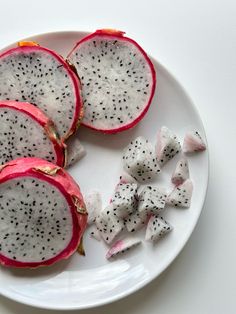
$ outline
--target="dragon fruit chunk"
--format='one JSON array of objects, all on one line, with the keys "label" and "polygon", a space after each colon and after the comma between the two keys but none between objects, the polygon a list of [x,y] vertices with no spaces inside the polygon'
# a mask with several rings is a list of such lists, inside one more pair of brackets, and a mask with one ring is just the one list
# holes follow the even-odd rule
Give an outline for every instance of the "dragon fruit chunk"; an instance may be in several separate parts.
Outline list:
[{"label": "dragon fruit chunk", "polygon": [[0,98],[8,100],[25,101],[32,103],[44,112],[55,124],[59,134],[60,138],[65,139],[71,135],[77,128],[83,114],[83,107],[80,93],[80,83],[78,78],[73,71],[71,66],[59,55],[55,52],[46,48],[40,46],[31,42],[21,42],[18,47],[9,49],[0,55]]},{"label": "dragon fruit chunk", "polygon": [[102,240],[101,239],[101,235],[97,228],[95,226],[90,233],[90,237],[91,237],[97,240],[98,241]]},{"label": "dragon fruit chunk", "polygon": [[69,167],[74,164],[81,159],[86,155],[86,151],[85,149],[79,140],[76,136],[72,136],[66,141],[67,151],[67,159],[66,166]]},{"label": "dragon fruit chunk", "polygon": [[92,191],[87,194],[84,195],[84,200],[88,214],[88,225],[95,223],[96,217],[98,217],[102,209],[102,203],[101,194],[97,191]]},{"label": "dragon fruit chunk", "polygon": [[181,184],[189,178],[189,168],[187,159],[184,157],[177,162],[176,167],[172,175],[172,176],[171,180],[174,185],[176,185],[176,186]]},{"label": "dragon fruit chunk", "polygon": [[189,153],[198,152],[206,150],[206,146],[203,140],[198,131],[190,131],[185,134],[183,146],[183,152],[185,153]]},{"label": "dragon fruit chunk", "polygon": [[158,162],[161,167],[165,165],[167,161],[168,161],[174,157],[181,150],[181,146],[175,134],[166,127],[164,126],[158,131],[157,138],[156,148],[157,160]]},{"label": "dragon fruit chunk", "polygon": [[133,40],[124,36],[124,32],[113,30],[103,29],[105,30],[98,30],[94,33],[87,36],[79,41],[69,54],[68,58],[75,66],[81,80],[83,98],[84,100],[84,114],[83,125],[104,133],[116,133],[133,127],[143,118],[151,103],[154,94],[156,82],[156,76],[154,67],[150,59],[141,47]]},{"label": "dragon fruit chunk", "polygon": [[106,258],[109,259],[114,257],[118,255],[119,254],[126,252],[132,248],[136,247],[137,245],[141,244],[142,241],[140,239],[136,238],[133,238],[129,237],[122,240],[119,240],[116,242],[114,244],[109,250],[106,255]]},{"label": "dragon fruit chunk", "polygon": [[145,240],[148,241],[156,242],[172,230],[173,228],[163,217],[152,215],[149,220],[146,231]]},{"label": "dragon fruit chunk", "polygon": [[146,212],[147,215],[154,214],[159,214],[164,208],[166,203],[167,195],[167,190],[162,187],[145,186],[141,193],[140,192],[139,198],[138,211],[141,213]]},{"label": "dragon fruit chunk", "polygon": [[191,200],[193,188],[192,180],[188,179],[185,181],[180,185],[174,188],[174,189],[167,198],[167,203],[170,205],[177,207],[189,208],[191,204]]},{"label": "dragon fruit chunk", "polygon": [[48,266],[62,259],[67,259],[76,251],[87,224],[87,213],[79,187],[68,173],[60,167],[41,159],[35,158],[21,158],[9,162],[1,167],[0,176],[0,197],[1,201],[0,210],[0,230],[1,234],[0,247],[0,263],[5,266],[12,267],[25,267],[34,268],[40,266]]},{"label": "dragon fruit chunk", "polygon": [[128,215],[129,216],[125,218],[125,225],[128,232],[132,232],[132,233],[137,231],[141,229],[146,225],[148,217],[146,212],[141,212],[141,213],[136,210],[135,212]]},{"label": "dragon fruit chunk", "polygon": [[137,184],[118,184],[114,195],[111,200],[111,202],[113,205],[114,211],[116,216],[120,218],[124,218],[126,217],[136,209],[137,205]]},{"label": "dragon fruit chunk", "polygon": [[138,185],[138,183],[132,176],[125,172],[123,172],[120,177],[120,179],[119,183],[127,184],[128,183],[132,184],[133,183]]},{"label": "dragon fruit chunk", "polygon": [[138,137],[127,146],[124,151],[123,156],[123,162],[125,171],[126,171],[139,182],[143,183],[147,181],[152,179],[160,170],[160,169],[155,156],[155,151],[149,141],[142,137]]},{"label": "dragon fruit chunk", "polygon": [[4,164],[9,161],[21,157],[35,157],[44,159],[57,165],[63,167],[65,162],[65,146],[59,138],[53,122],[39,109],[32,104],[13,101],[0,101],[0,126],[1,124],[0,133],[0,164]]},{"label": "dragon fruit chunk", "polygon": [[114,213],[114,209],[112,204],[111,204],[101,211],[95,222],[97,228],[101,235],[101,236],[106,243],[110,244],[118,235],[123,229],[124,227],[124,221],[116,216]]}]

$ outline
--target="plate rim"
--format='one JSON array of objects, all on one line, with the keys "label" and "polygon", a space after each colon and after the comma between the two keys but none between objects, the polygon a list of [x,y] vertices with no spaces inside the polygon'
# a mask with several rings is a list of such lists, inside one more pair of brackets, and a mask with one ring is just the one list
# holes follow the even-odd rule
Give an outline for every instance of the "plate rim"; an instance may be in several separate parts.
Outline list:
[{"label": "plate rim", "polygon": [[[209,149],[206,133],[199,111],[194,102],[185,88],[180,79],[177,78],[176,74],[172,74],[171,70],[168,70],[167,66],[165,65],[153,56],[148,53],[149,57],[157,63],[158,67],[162,69],[162,71],[166,73],[169,79],[177,84],[179,89],[185,96],[191,106],[194,113],[197,118],[202,130],[206,143],[207,147],[206,154],[206,179],[204,189],[204,194],[200,205],[200,209],[196,217],[192,230],[188,233],[180,247],[178,249],[166,264],[161,267],[157,273],[151,278],[146,279],[142,282],[135,285],[135,287],[129,289],[115,295],[95,304],[86,304],[85,306],[77,305],[70,305],[72,306],[65,305],[65,306],[48,305],[23,296],[18,297],[18,295],[11,292],[9,293],[5,291],[0,287],[0,295],[13,301],[22,304],[33,307],[42,309],[55,310],[81,310],[94,308],[103,306],[120,300],[133,294],[142,289],[156,279],[173,263],[176,258],[181,252],[190,238],[192,234],[195,229],[198,222],[204,206],[209,185],[209,168],[210,166]],[[10,44],[10,45],[4,47],[0,47],[0,52],[5,50],[19,41],[26,41],[32,39],[32,37],[37,37],[44,36],[74,34],[80,33],[89,34],[90,32],[82,30],[58,30],[47,32],[34,34],[26,37]]]}]

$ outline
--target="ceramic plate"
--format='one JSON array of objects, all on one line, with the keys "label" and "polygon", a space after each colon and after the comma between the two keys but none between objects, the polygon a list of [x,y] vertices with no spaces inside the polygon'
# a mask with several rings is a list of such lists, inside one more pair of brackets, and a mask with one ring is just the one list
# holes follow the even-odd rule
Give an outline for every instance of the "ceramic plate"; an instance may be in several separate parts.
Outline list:
[{"label": "ceramic plate", "polygon": [[[89,229],[86,233],[84,241],[86,257],[75,254],[69,260],[61,262],[51,267],[33,270],[13,270],[0,267],[0,293],[19,302],[43,308],[54,309],[83,309],[109,303],[126,296],[143,287],[163,272],[167,267],[178,255],[189,238],[196,224],[203,206],[208,182],[208,151],[188,157],[191,177],[194,183],[194,189],[191,207],[187,210],[170,208],[166,210],[164,216],[173,225],[174,229],[170,234],[154,246],[144,241],[141,246],[113,261],[109,262],[105,259],[106,245],[89,237]],[[118,181],[121,170],[122,149],[134,138],[141,135],[155,143],[157,129],[165,125],[175,132],[182,141],[185,131],[193,128],[199,130],[205,140],[206,140],[202,122],[196,109],[186,92],[171,74],[153,58],[157,73],[157,91],[150,108],[144,119],[134,129],[115,135],[104,135],[82,127],[78,130],[78,137],[84,145],[88,155],[69,170],[71,174],[79,184],[83,193],[95,189],[100,191],[103,197],[103,204],[106,205]],[[35,41],[42,45],[52,49],[65,56],[79,39],[87,34],[82,32],[58,32],[39,35],[26,39]],[[161,184],[171,188],[170,177],[179,156],[175,156],[166,166],[153,184]],[[142,239],[145,234],[138,234]]]}]

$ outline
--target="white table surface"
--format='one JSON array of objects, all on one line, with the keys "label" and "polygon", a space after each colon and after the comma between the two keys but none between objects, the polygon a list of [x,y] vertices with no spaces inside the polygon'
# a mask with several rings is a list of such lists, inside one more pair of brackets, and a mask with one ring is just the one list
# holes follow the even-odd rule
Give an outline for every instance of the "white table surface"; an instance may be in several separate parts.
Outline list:
[{"label": "white table surface", "polygon": [[[208,314],[236,313],[236,207],[235,203],[236,185],[236,37],[236,0],[171,0],[142,1],[68,0],[64,1],[44,0],[37,1],[33,0],[2,0],[0,11],[0,48],[23,37],[45,32],[59,30],[85,30],[92,31],[98,28],[107,27],[125,30],[129,36],[135,38],[152,55],[167,67],[185,87],[197,106],[205,126],[210,152],[210,177],[208,193],[203,211],[196,228],[183,251],[167,270],[160,277],[140,291],[118,302],[95,309],[79,312],[94,314],[106,313],[141,314],[145,313]],[[49,311],[27,307],[0,296],[0,314],[24,314],[55,313],[57,311]]]}]

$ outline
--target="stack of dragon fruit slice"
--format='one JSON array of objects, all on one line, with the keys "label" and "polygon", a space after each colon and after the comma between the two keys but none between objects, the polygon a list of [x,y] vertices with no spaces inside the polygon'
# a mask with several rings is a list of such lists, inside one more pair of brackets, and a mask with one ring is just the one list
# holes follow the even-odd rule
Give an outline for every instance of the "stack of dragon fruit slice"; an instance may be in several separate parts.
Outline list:
[{"label": "stack of dragon fruit slice", "polygon": [[[189,167],[186,153],[187,154],[205,150],[205,145],[198,131],[186,133],[184,140],[182,156],[177,163],[172,175],[171,180],[174,187],[170,192],[164,186],[156,186],[150,185],[150,181],[155,178],[167,162],[177,155],[182,149],[177,137],[173,132],[166,127],[163,127],[158,131],[156,147],[143,137],[139,137],[132,141],[125,149],[123,153],[123,164],[125,172],[120,176],[120,180],[117,186],[108,206],[102,209],[101,195],[97,192],[91,192],[85,200],[91,218],[89,224],[95,224],[89,234],[100,242],[101,238],[104,242],[111,246],[106,255],[107,260],[114,257],[136,246],[142,242],[140,237],[135,237],[128,235],[135,233],[141,229],[146,228],[145,240],[151,242],[155,243],[169,233],[173,228],[172,224],[166,221],[164,217],[165,213],[169,206],[181,208],[190,208],[193,186],[192,180],[189,177]],[[147,183],[143,188],[139,185]]]},{"label": "stack of dragon fruit slice", "polygon": [[[78,248],[79,252],[84,253],[81,241],[87,220],[87,213],[79,187],[63,168],[73,164],[85,155],[85,150],[76,136],[72,137],[82,120],[85,126],[106,133],[114,133],[128,129],[138,123],[148,110],[155,91],[155,70],[148,56],[136,42],[124,36],[123,32],[111,30],[100,30],[84,38],[74,47],[65,60],[57,53],[34,42],[19,42],[18,46],[3,52],[0,56],[0,166],[0,196],[1,200],[0,229],[2,236],[0,244],[0,263],[7,266],[24,267],[34,267],[51,264],[64,258],[68,258]],[[95,195],[93,201],[99,206],[99,198]],[[92,216],[88,219],[93,220]]]},{"label": "stack of dragon fruit slice", "polygon": [[[152,180],[160,172],[162,167],[182,149],[176,137],[168,128],[164,127],[159,131],[156,149],[144,137],[139,137],[128,145],[123,155],[124,170],[110,203],[106,208],[102,209],[101,195],[96,191],[86,196],[84,201],[78,185],[64,169],[73,164],[85,155],[85,150],[75,134],[80,124],[99,132],[108,133],[117,133],[135,126],[143,118],[150,106],[154,95],[156,84],[156,76],[154,66],[145,51],[133,40],[124,36],[124,32],[107,29],[97,31],[79,41],[64,60],[59,54],[34,42],[19,42],[18,47],[9,49],[0,55],[0,173],[0,230],[2,235],[0,243],[0,263],[5,266],[34,268],[39,266],[48,265],[69,257],[77,250],[83,255],[82,237],[88,220],[89,224],[96,223],[96,228],[90,234],[95,238],[113,245],[107,254],[108,259],[139,244],[140,240],[130,237],[116,241],[119,234],[125,230],[132,233],[147,225],[146,240],[157,241],[173,228],[162,216],[166,203],[178,207],[190,207],[192,184],[190,180],[187,159],[181,159],[177,165],[171,181],[176,186],[170,194],[163,188],[146,185],[140,193],[140,185]],[[186,135],[183,147],[184,152],[188,153],[205,150],[205,146],[198,131]],[[88,217],[86,206],[90,212]]]}]

